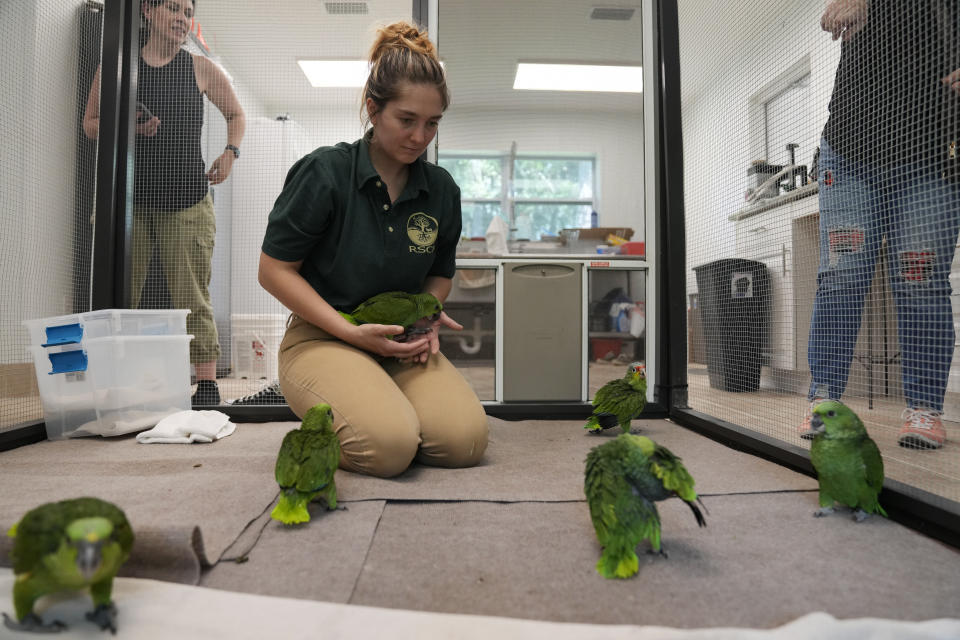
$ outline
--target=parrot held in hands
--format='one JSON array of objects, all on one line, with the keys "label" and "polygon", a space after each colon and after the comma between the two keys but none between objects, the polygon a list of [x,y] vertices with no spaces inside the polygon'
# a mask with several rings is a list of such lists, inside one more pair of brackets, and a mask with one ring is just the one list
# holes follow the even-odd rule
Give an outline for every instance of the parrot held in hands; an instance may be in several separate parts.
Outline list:
[{"label": "parrot held in hands", "polygon": [[700,528],[706,526],[706,521],[696,503],[699,499],[694,489],[694,480],[676,455],[649,438],[624,432],[616,438],[594,448],[587,454],[584,489],[597,537],[603,548],[602,554],[596,566],[597,573],[606,578],[629,578],[638,571],[639,563],[635,548],[643,539],[649,539],[652,551],[667,556],[660,546],[660,521],[655,502],[674,496],[680,497],[691,509]]},{"label": "parrot held in hands", "polygon": [[630,432],[630,421],[639,416],[645,407],[647,386],[644,365],[639,362],[633,362],[628,367],[625,377],[608,382],[598,390],[592,402],[594,408],[584,427],[591,433],[599,433],[604,430],[619,425],[624,433]]},{"label": "parrot held in hands", "polygon": [[300,427],[287,433],[283,440],[275,468],[275,478],[281,489],[278,503],[271,513],[271,517],[285,524],[294,524],[308,522],[310,518],[307,508],[308,503],[318,497],[324,497],[329,511],[337,508],[337,497],[334,474],[338,466],[340,454],[340,443],[333,429],[333,415],[329,404],[318,404],[307,411]]},{"label": "parrot held in hands", "polygon": [[116,608],[111,599],[113,579],[121,565],[128,559],[134,540],[133,531],[122,510],[108,502],[93,497],[83,497],[44,504],[29,511],[7,533],[14,538],[11,557],[16,578],[13,590],[16,623],[4,613],[4,623],[8,628],[22,631],[57,632],[68,628],[59,620],[46,624],[33,611],[34,603],[43,596],[64,591],[75,591],[89,587],[95,607],[85,618],[116,634]]},{"label": "parrot held in hands", "polygon": [[810,427],[816,432],[810,450],[810,459],[818,475],[820,509],[813,514],[818,517],[832,513],[834,503],[838,502],[854,509],[854,518],[860,522],[874,512],[888,516],[877,500],[882,487],[884,476],[882,457],[876,444],[869,436],[861,420],[850,408],[839,402],[830,400],[819,404],[814,409]]},{"label": "parrot held in hands", "polygon": [[401,291],[391,291],[378,294],[361,303],[350,314],[339,312],[342,316],[355,325],[374,323],[388,325],[399,325],[404,327],[403,334],[393,337],[396,342],[407,342],[411,337],[429,332],[433,324],[440,316],[443,306],[437,298],[429,293],[412,294]]}]

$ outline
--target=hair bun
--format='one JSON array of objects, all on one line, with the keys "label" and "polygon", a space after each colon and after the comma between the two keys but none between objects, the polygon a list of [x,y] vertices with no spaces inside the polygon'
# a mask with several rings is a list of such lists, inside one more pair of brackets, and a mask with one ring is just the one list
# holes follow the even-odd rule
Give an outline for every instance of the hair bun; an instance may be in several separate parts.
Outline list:
[{"label": "hair bun", "polygon": [[428,34],[409,22],[401,21],[378,28],[376,37],[371,50],[370,61],[375,64],[388,49],[407,49],[415,53],[426,55],[435,60],[439,60],[434,44],[430,40]]}]

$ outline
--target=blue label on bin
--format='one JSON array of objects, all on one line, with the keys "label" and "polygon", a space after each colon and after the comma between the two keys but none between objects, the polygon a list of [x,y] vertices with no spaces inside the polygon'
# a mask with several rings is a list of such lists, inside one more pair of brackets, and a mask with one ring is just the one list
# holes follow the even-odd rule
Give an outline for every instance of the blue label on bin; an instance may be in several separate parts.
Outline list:
[{"label": "blue label on bin", "polygon": [[47,342],[41,346],[47,347],[68,344],[80,343],[83,335],[83,328],[79,323],[67,324],[69,325],[51,326],[46,328]]},{"label": "blue label on bin", "polygon": [[82,371],[87,369],[88,360],[86,353],[82,350],[75,350],[57,353],[49,353],[48,356],[51,362],[52,370],[49,375]]}]

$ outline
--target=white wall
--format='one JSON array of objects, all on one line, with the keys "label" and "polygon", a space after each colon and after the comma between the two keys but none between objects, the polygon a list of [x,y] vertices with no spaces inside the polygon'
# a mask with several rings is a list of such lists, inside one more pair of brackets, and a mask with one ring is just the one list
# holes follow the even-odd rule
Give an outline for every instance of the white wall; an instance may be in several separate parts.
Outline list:
[{"label": "white wall", "polygon": [[[744,192],[748,184],[746,172],[753,158],[748,117],[750,98],[783,71],[807,55],[810,55],[813,126],[819,132],[825,123],[840,47],[819,25],[824,3],[789,0],[753,0],[732,5],[724,0],[685,0],[680,3],[680,38],[684,156],[684,179],[687,237],[687,292],[697,291],[692,267],[720,258],[734,256],[734,223],[727,218],[744,206]],[[797,117],[810,118],[809,110],[798,110]]]},{"label": "white wall", "polygon": [[[240,144],[242,157],[234,163],[234,168],[226,181],[211,188],[217,225],[215,244],[211,267],[212,271],[209,290],[221,347],[220,369],[229,365],[231,354],[231,321],[232,255],[233,235],[235,231],[234,192],[238,170],[242,174],[244,165],[250,165],[248,142],[246,138]],[[202,153],[206,168],[222,153],[227,142],[227,132],[226,123],[219,111],[209,100],[204,99],[204,120],[202,136]],[[239,102],[242,106],[248,123],[266,115],[266,108],[252,93],[227,71]]]},{"label": "white wall", "polygon": [[76,70],[77,50],[77,13],[82,0],[36,0],[32,2],[0,2],[0,58],[5,66],[0,85],[0,196],[4,231],[0,236],[0,259],[2,266],[0,294],[0,363],[27,362],[26,332],[20,325],[21,320],[72,312],[74,296],[86,296],[86,289],[75,290],[73,279],[73,253],[76,120],[78,111]]}]

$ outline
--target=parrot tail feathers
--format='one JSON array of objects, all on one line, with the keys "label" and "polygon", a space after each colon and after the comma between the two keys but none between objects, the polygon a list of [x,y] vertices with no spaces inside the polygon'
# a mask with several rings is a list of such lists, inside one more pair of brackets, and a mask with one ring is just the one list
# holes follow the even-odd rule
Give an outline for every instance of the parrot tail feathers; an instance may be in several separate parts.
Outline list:
[{"label": "parrot tail feathers", "polygon": [[307,508],[307,497],[294,490],[284,490],[281,494],[277,504],[271,513],[271,518],[279,521],[285,524],[297,524],[307,522],[311,519]]},{"label": "parrot tail feathers", "polygon": [[596,566],[596,570],[602,576],[608,579],[619,578],[623,579],[631,577],[637,573],[639,568],[639,560],[635,552],[629,549],[614,550],[614,549],[605,548]]},{"label": "parrot tail feathers", "polygon": [[[622,426],[617,416],[611,413],[601,413],[597,415],[598,426],[605,430],[618,426]],[[627,422],[627,429],[624,431],[629,431],[629,419]]]},{"label": "parrot tail feathers", "polygon": [[[693,513],[696,519],[697,523],[699,527],[706,527],[707,525],[706,521],[703,514],[700,510],[695,502],[691,501],[684,501],[689,507]],[[698,496],[697,501],[702,505],[703,505]],[[704,505],[704,511],[706,508]]]}]

